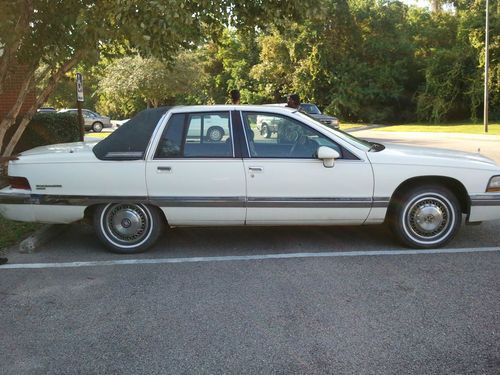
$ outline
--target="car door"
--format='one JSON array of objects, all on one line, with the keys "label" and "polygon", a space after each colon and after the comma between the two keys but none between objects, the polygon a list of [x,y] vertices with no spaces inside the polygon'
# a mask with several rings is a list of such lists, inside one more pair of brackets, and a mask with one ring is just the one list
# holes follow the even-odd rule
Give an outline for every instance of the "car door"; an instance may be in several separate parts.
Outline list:
[{"label": "car door", "polygon": [[[149,199],[162,208],[170,225],[243,225],[245,218],[245,176],[242,159],[236,157],[232,133],[231,115],[229,111],[177,113],[171,115],[157,143],[156,149],[146,166],[146,171]],[[209,136],[209,128],[215,124],[225,130],[223,136],[215,140]]]},{"label": "car door", "polygon": [[[371,209],[373,189],[373,177],[371,165],[368,160],[358,157],[328,137],[300,121],[284,115],[253,112],[242,112],[242,119],[249,151],[249,158],[244,158],[244,166],[247,177],[247,224],[359,224],[365,221]],[[335,149],[340,155],[333,168],[328,168],[315,156],[320,145]],[[277,133],[268,138],[258,131],[259,116],[272,117],[272,121],[278,125]]]},{"label": "car door", "polygon": [[93,116],[88,110],[82,110],[82,115],[84,119],[84,123],[86,127],[92,126],[94,117]]}]

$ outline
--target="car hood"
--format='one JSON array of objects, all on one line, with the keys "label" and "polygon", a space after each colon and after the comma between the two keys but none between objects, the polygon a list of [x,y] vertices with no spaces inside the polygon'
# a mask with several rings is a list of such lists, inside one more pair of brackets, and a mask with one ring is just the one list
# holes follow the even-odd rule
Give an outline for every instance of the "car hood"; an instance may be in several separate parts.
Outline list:
[{"label": "car hood", "polygon": [[97,160],[93,154],[92,149],[98,141],[93,142],[82,142],[66,143],[41,146],[22,152],[18,155],[19,160],[13,162],[26,163],[55,162],[68,162]]},{"label": "car hood", "polygon": [[465,168],[473,168],[498,170],[499,166],[493,160],[478,153],[471,153],[446,149],[409,146],[389,144],[384,144],[385,149],[378,152],[368,152],[367,154],[370,161],[374,164],[416,165],[424,165],[450,167]]}]

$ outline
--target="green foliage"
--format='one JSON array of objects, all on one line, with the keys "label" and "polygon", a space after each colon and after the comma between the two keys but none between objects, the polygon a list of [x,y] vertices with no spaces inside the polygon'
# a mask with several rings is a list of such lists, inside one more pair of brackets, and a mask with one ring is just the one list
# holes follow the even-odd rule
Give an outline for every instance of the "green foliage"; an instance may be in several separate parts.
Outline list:
[{"label": "green foliage", "polygon": [[[81,107],[92,110],[95,110],[99,99],[98,94],[98,85],[100,78],[97,68],[86,68],[81,66],[65,75],[58,84],[54,92],[47,101],[44,106],[51,107],[58,109],[73,108],[76,106],[76,72],[80,72],[83,74],[84,96],[84,101]],[[43,85],[43,81],[38,88],[39,90]]]},{"label": "green foliage", "polygon": [[146,107],[156,107],[163,105],[175,103],[177,97],[186,95],[192,91],[201,74],[201,67],[194,52],[185,51],[177,55],[174,61],[170,64],[155,58],[144,58],[138,55],[119,59],[111,63],[105,70],[98,87],[100,97],[99,110],[111,114],[118,114],[127,117]]},{"label": "green foliage", "polygon": [[[481,117],[483,101],[484,41],[484,0],[436,1],[436,12],[394,0],[322,0],[299,3],[276,1],[264,2],[255,0],[237,2],[127,0],[102,2],[68,0],[69,4],[80,9],[78,27],[95,32],[89,40],[100,41],[91,48],[99,52],[101,58],[99,67],[93,71],[94,83],[86,86],[95,93],[85,96],[97,100],[97,109],[105,113],[126,117],[149,105],[227,103],[229,90],[236,88],[240,90],[243,103],[283,102],[287,93],[298,92],[303,100],[317,103],[321,108],[345,121],[386,122],[424,121],[433,122]],[[490,119],[500,118],[500,17],[497,5],[492,5],[490,15]],[[69,10],[61,25],[53,25],[62,34],[74,12]],[[69,83],[63,94],[73,99],[73,89]],[[54,96],[54,103],[65,103],[61,97]],[[90,7],[83,12],[82,3]]]},{"label": "green foliage", "polygon": [[[476,121],[483,104],[484,56],[484,2],[475,0],[457,2],[457,14],[430,14],[426,23],[427,32],[434,31],[433,39],[429,38],[426,44],[421,46],[426,53],[422,54],[421,58],[425,79],[417,93],[417,114],[419,119],[436,122],[447,120],[471,118]],[[490,106],[492,110],[491,117],[498,119],[500,102],[500,81],[499,76],[500,38],[492,32],[493,37],[490,43]],[[491,31],[500,30],[500,20],[498,12],[493,12],[490,21]],[[440,44],[431,41],[445,41]]]},{"label": "green foliage", "polygon": [[0,214],[0,233],[3,233],[0,237],[0,255],[3,250],[19,242],[30,235],[34,232],[42,227],[42,224],[29,222],[16,222],[3,218]]},{"label": "green foliage", "polygon": [[[80,141],[80,130],[77,116],[71,114],[61,113],[37,113],[32,119],[22,136],[15,149],[15,154],[38,146],[61,143]],[[6,139],[10,138],[8,133]],[[8,131],[13,132],[14,128]]]}]

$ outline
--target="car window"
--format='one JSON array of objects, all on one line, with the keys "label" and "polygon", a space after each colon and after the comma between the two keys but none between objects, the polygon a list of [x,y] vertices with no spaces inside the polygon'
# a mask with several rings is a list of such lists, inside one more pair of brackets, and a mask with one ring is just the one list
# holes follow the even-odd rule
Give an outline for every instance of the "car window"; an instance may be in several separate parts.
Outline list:
[{"label": "car window", "polygon": [[168,123],[163,133],[159,144],[155,154],[155,158],[176,158],[182,156],[181,149],[184,130],[184,121],[185,115],[181,114],[173,114],[170,118]]},{"label": "car window", "polygon": [[317,114],[317,115],[321,114],[320,110],[318,109],[316,105],[312,104],[306,104],[302,103],[300,106],[300,109],[306,113],[311,114]]},{"label": "car window", "polygon": [[177,114],[172,115],[165,129],[155,154],[155,158],[176,158],[180,157],[189,158],[204,158],[233,157],[233,143],[231,137],[231,131],[229,119],[229,113],[225,112],[215,113]]},{"label": "car window", "polygon": [[265,113],[243,112],[244,127],[251,157],[268,158],[299,158],[303,159],[316,158],[317,149],[321,146],[331,147],[337,151],[342,155],[342,150],[340,146],[325,136],[306,125],[289,117],[278,115]]}]

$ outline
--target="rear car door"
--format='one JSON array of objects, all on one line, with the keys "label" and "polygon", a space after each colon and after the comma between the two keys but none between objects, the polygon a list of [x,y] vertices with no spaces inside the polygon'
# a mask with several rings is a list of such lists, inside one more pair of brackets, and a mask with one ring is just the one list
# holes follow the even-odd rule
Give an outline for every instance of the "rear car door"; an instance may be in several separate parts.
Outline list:
[{"label": "rear car door", "polygon": [[163,210],[170,225],[243,225],[245,220],[245,176],[242,159],[236,157],[235,152],[232,122],[229,110],[208,112],[175,113],[170,116],[158,142],[153,156],[147,162],[146,171],[149,199]]}]

